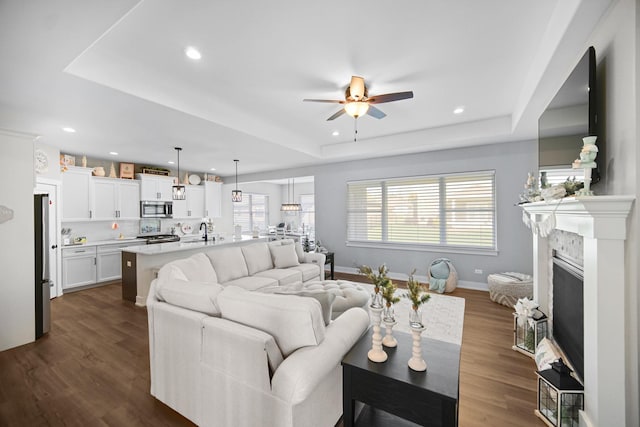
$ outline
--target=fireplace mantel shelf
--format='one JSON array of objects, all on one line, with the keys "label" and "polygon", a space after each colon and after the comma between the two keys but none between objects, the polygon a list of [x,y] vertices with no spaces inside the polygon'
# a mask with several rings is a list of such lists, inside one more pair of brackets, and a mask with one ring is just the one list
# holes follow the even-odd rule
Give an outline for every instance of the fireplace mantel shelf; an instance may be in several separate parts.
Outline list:
[{"label": "fireplace mantel shelf", "polygon": [[626,236],[626,219],[634,201],[635,196],[617,195],[607,195],[603,196],[592,196],[570,197],[556,200],[536,202],[520,205],[534,223],[542,223],[547,220],[549,216],[554,215],[555,219],[554,228],[575,233],[585,237],[609,238],[625,240]]}]

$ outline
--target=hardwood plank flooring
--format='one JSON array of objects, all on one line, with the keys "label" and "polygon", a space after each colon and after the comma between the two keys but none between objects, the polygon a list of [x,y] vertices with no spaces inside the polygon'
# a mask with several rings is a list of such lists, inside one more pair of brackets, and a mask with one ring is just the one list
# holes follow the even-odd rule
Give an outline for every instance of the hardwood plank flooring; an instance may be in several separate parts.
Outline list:
[{"label": "hardwood plank flooring", "polygon": [[[150,395],[147,322],[146,310],[121,299],[121,287],[119,283],[67,294],[52,301],[52,327],[49,333],[36,342],[0,353],[0,426],[190,426],[194,425]],[[459,423],[460,427],[489,426],[539,426],[544,425],[533,414],[536,402],[534,363],[531,359],[512,350],[512,318],[510,309],[491,302],[485,292],[458,289],[452,294],[466,299],[466,306],[461,359]],[[338,274],[340,278],[363,281],[362,276]]]}]

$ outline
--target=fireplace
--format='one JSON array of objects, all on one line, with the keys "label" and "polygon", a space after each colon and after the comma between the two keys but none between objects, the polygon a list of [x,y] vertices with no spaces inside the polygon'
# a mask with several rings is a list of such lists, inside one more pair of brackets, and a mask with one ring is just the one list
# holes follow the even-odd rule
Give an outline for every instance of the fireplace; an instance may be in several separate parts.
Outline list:
[{"label": "fireplace", "polygon": [[553,263],[552,300],[551,328],[553,339],[565,355],[565,361],[573,369],[574,373],[582,383],[584,376],[584,306],[583,283],[583,269],[574,259],[554,251],[552,259]]},{"label": "fireplace", "polygon": [[583,271],[583,300],[584,352],[583,376],[585,398],[584,411],[580,412],[581,426],[625,425],[626,404],[625,393],[625,364],[619,360],[625,353],[625,314],[623,301],[625,293],[625,241],[627,233],[627,217],[635,198],[631,196],[583,196],[566,198],[558,200],[529,203],[521,206],[524,211],[523,220],[533,230],[534,278],[534,297],[543,312],[548,313],[554,297],[550,290],[550,282],[552,259],[547,238],[549,230],[554,229],[567,231],[582,236],[584,266]]}]

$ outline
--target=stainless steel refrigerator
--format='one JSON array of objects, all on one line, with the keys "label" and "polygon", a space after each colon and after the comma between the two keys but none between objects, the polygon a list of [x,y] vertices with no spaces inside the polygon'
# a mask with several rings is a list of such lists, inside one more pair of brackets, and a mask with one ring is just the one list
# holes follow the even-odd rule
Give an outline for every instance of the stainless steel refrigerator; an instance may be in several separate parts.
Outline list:
[{"label": "stainless steel refrigerator", "polygon": [[34,199],[35,259],[35,338],[37,339],[41,337],[50,330],[51,317],[50,312],[50,287],[49,264],[49,252],[48,248],[49,242],[49,199],[48,194],[35,194]]}]

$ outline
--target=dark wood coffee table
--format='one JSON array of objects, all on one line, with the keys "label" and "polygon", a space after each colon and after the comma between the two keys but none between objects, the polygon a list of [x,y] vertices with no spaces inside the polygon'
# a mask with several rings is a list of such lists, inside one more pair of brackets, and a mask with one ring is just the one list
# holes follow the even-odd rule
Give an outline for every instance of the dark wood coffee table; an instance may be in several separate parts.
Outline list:
[{"label": "dark wood coffee table", "polygon": [[[394,332],[399,345],[395,348],[383,347],[388,356],[387,362],[375,363],[368,360],[367,353],[371,346],[371,328],[354,346],[342,361],[343,371],[343,418],[345,427],[351,427],[355,425],[378,426],[408,426],[412,425],[433,426],[458,426],[459,365],[460,361],[460,346],[458,345],[422,337],[422,347],[423,357],[427,363],[427,372],[415,372],[408,367],[407,362],[411,358],[412,338],[410,334]],[[356,423],[354,419],[355,400],[366,404]]]}]

